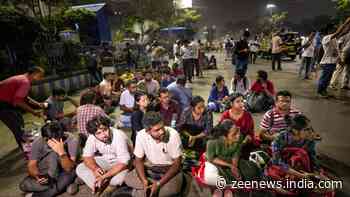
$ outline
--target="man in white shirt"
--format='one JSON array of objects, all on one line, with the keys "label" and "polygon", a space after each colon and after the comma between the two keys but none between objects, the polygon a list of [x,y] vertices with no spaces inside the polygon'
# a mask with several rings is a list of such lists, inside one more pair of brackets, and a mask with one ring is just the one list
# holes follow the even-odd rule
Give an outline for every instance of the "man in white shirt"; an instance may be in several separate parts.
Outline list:
[{"label": "man in white shirt", "polygon": [[194,65],[193,64],[193,57],[191,48],[189,45],[189,41],[187,40],[185,40],[183,45],[180,50],[181,56],[182,54],[183,64],[184,74],[187,80],[191,83],[192,83],[193,69]]},{"label": "man in white shirt", "polygon": [[157,80],[153,79],[153,74],[151,70],[146,70],[143,75],[144,75],[144,79],[138,82],[137,87],[138,85],[138,90],[146,93],[151,96],[156,97],[157,97],[158,93],[158,92],[160,88],[159,82]]},{"label": "man in white shirt", "polygon": [[[199,55],[199,45],[194,39],[190,44],[190,46],[192,57],[193,64],[196,71],[196,76],[198,77],[200,73],[199,67],[199,63],[198,59]],[[193,76],[194,74],[194,70],[192,74]]]},{"label": "man in white shirt", "polygon": [[279,36],[277,32],[273,34],[272,40],[271,45],[272,43],[272,70],[275,71],[275,64],[277,60],[278,67],[277,68],[278,70],[282,70],[281,65],[281,54],[282,50],[281,46],[283,42],[282,41],[281,37]]},{"label": "man in white shirt", "polygon": [[299,76],[302,76],[302,72],[305,67],[305,72],[304,79],[309,79],[309,74],[312,62],[312,60],[314,56],[315,49],[315,45],[314,40],[315,32],[312,32],[307,38],[303,40],[302,46],[304,50],[302,54],[303,60],[302,64],[299,70]]},{"label": "man in white shirt", "polygon": [[[83,150],[83,158],[84,162],[77,166],[76,173],[86,184],[92,191],[93,193],[100,192],[104,195],[110,194],[113,191],[124,182],[124,179],[127,174],[127,166],[130,159],[130,155],[128,149],[127,136],[122,131],[112,128],[110,120],[103,116],[98,116],[88,122],[87,129],[90,134]],[[106,184],[110,185],[105,190],[104,187]]]},{"label": "man in white shirt", "polygon": [[331,34],[328,35],[323,38],[322,43],[324,51],[324,54],[322,59],[320,63],[322,67],[322,72],[320,78],[319,77],[318,89],[317,91],[320,97],[328,97],[327,89],[333,74],[336,67],[336,64],[340,62],[340,56],[339,49],[337,45],[337,39],[341,38],[344,35],[349,32],[350,18],[348,18],[344,24],[339,27],[335,33]]},{"label": "man in white shirt", "polygon": [[120,117],[120,126],[126,128],[131,128],[131,115],[134,110],[135,101],[134,96],[135,91],[136,93],[137,87],[136,81],[132,80],[129,80],[126,85],[127,89],[122,92],[120,99],[119,105],[122,112],[121,116]]},{"label": "man in white shirt", "polygon": [[125,181],[126,184],[134,189],[133,196],[153,196],[157,194],[160,196],[179,196],[181,189],[183,176],[181,171],[182,149],[181,139],[177,131],[169,127],[165,127],[160,114],[156,112],[147,112],[144,117],[143,122],[145,127],[146,128],[138,132],[136,139],[136,143],[134,151],[135,159],[135,170],[129,173]]}]

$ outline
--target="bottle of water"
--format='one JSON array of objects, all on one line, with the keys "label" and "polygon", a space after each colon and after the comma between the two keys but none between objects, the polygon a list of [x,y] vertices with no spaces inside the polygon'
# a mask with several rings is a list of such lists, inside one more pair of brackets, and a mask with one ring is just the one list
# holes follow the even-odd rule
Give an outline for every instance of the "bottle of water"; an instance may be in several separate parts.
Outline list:
[{"label": "bottle of water", "polygon": [[176,127],[177,114],[174,113],[172,116],[171,125],[171,127],[175,129]]}]

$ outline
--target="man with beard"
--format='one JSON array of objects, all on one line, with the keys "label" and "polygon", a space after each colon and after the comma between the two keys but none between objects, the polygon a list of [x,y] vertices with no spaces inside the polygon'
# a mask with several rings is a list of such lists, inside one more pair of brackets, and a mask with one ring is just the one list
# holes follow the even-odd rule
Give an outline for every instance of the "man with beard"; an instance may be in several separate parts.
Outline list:
[{"label": "man with beard", "polygon": [[182,145],[181,142],[180,137],[177,131],[169,127],[165,127],[163,122],[159,113],[153,112],[147,112],[144,117],[143,122],[145,129],[138,132],[136,139],[136,143],[134,151],[135,159],[135,167],[136,169],[129,173],[125,181],[128,186],[134,189],[133,192],[133,196],[144,196],[145,194],[148,196],[171,196],[180,195],[183,176],[181,172]]},{"label": "man with beard", "polygon": [[[88,122],[87,129],[90,134],[86,142],[83,152],[83,158],[84,162],[79,165],[76,170],[77,175],[81,178],[92,191],[94,193],[99,192],[104,194],[101,196],[108,196],[119,186],[124,182],[124,179],[127,174],[127,168],[130,158],[127,142],[127,136],[122,131],[112,128],[110,120],[106,117],[102,116],[98,116]],[[103,187],[107,185],[109,186],[107,188]]]},{"label": "man with beard", "polygon": [[152,71],[148,70],[144,72],[144,79],[139,82],[138,83],[138,89],[141,91],[146,93],[151,96],[156,97],[158,93],[160,86],[158,82],[159,81],[154,80],[153,77]]}]

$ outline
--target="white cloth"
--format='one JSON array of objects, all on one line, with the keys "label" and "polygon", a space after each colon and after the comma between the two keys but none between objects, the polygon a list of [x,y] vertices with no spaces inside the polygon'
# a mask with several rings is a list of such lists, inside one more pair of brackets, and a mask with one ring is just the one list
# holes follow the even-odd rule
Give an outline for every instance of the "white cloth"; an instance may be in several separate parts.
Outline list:
[{"label": "white cloth", "polygon": [[190,47],[188,47],[182,46],[180,50],[181,54],[182,54],[182,58],[185,59],[191,59],[192,57],[192,56],[191,52]]},{"label": "white cloth", "polygon": [[112,139],[112,143],[110,144],[105,143],[99,140],[93,135],[89,135],[88,140],[87,138],[86,144],[83,150],[83,157],[92,157],[94,156],[96,152],[98,152],[103,155],[100,157],[103,158],[107,163],[112,164],[119,163],[128,164],[128,163],[130,159],[130,154],[128,150],[127,139],[126,135],[120,130],[113,128],[109,128],[111,129],[111,133],[113,137]]},{"label": "white cloth", "polygon": [[274,36],[272,39],[272,54],[277,54],[281,52],[282,50],[281,46],[282,42],[282,39],[278,36]]},{"label": "white cloth", "polygon": [[192,41],[190,44],[191,49],[191,53],[192,57],[193,58],[195,59],[199,57],[199,45],[196,41]]},{"label": "white cloth", "polygon": [[320,63],[321,64],[336,64],[339,56],[339,52],[338,50],[337,43],[336,39],[331,39],[332,34],[325,36],[322,41],[323,48],[324,50],[324,54],[322,59]]},{"label": "white cloth", "polygon": [[[315,45],[314,41],[306,48],[304,48],[304,50],[302,54],[302,57],[314,57]],[[306,44],[309,40],[309,38],[307,38],[303,40],[302,46]]]},{"label": "white cloth", "polygon": [[218,177],[220,176],[219,173],[218,168],[213,164],[209,162],[205,162],[204,173],[204,180],[205,184],[212,186],[215,186],[217,183]]},{"label": "white cloth", "polygon": [[[95,185],[95,177],[92,170],[87,167],[84,163],[82,163],[77,166],[76,171],[78,177],[83,180],[86,185],[91,189],[93,189]],[[111,178],[109,185],[114,186],[119,186],[123,183],[126,176],[128,172],[128,170],[123,170]],[[109,163],[103,158],[99,157],[95,157],[95,160],[98,166],[104,170],[106,171],[110,170],[113,166],[114,165]]]},{"label": "white cloth", "polygon": [[259,50],[259,45],[258,41],[254,40],[251,40],[249,43],[249,47],[251,52],[258,52]]},{"label": "white cloth", "polygon": [[242,79],[238,81],[237,80],[236,88],[234,82],[234,80],[236,79],[232,78],[231,83],[231,93],[239,93],[244,95],[249,91],[250,85],[250,80],[248,78],[244,78],[246,79],[246,86],[244,86],[244,80]]},{"label": "white cloth", "polygon": [[134,151],[134,155],[139,158],[147,157],[146,159],[155,165],[171,165],[173,162],[173,160],[181,156],[182,156],[182,145],[180,137],[178,133],[175,129],[168,127],[164,127],[170,134],[169,140],[167,143],[163,142],[158,143],[153,139],[151,135],[147,133],[145,129],[139,131],[136,138],[136,142]]},{"label": "white cloth", "polygon": [[127,89],[123,91],[121,95],[119,105],[123,105],[129,108],[133,108],[135,103],[135,101],[134,96],[130,93],[131,92]]}]

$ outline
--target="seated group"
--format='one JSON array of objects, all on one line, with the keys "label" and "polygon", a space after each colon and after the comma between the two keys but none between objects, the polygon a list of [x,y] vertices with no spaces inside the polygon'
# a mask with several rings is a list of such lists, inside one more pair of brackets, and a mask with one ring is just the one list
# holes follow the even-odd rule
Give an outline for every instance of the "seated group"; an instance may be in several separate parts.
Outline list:
[{"label": "seated group", "polygon": [[[308,178],[311,174],[320,174],[320,169],[316,157],[315,144],[318,138],[312,128],[310,120],[299,112],[291,107],[291,94],[287,91],[280,91],[276,95],[274,108],[266,112],[260,124],[260,132],[255,132],[254,121],[251,114],[245,110],[244,96],[238,92],[224,98],[225,102],[230,104],[222,114],[218,124],[214,128],[212,111],[206,107],[204,98],[195,95],[189,102],[189,106],[183,109],[174,108],[170,109],[169,92],[165,89],[160,89],[158,97],[161,104],[155,105],[154,110],[147,109],[150,103],[147,93],[133,93],[137,109],[131,113],[130,122],[132,130],[131,144],[123,131],[115,128],[110,118],[105,114],[92,117],[85,125],[85,134],[87,138],[81,154],[83,162],[79,163],[79,143],[70,133],[66,133],[60,123],[54,121],[46,123],[41,130],[41,136],[33,142],[32,150],[28,164],[28,176],[20,183],[20,189],[35,196],[55,196],[65,192],[73,193],[76,186],[75,181],[76,175],[95,193],[99,193],[103,196],[108,196],[118,187],[124,184],[133,189],[132,196],[184,196],[184,182],[183,168],[185,159],[190,152],[197,155],[191,159],[202,161],[191,163],[194,169],[203,169],[203,173],[198,177],[203,183],[209,186],[215,186],[218,176],[223,176],[227,181],[234,180],[250,180],[261,179],[265,171],[265,176],[269,176],[278,171],[280,176],[275,178],[293,177],[297,179]],[[261,166],[249,159],[251,153],[258,150],[264,150],[270,159],[266,161],[267,165]],[[177,117],[172,116],[167,110],[182,111]],[[232,196],[232,191],[227,189],[224,196]],[[212,196],[220,196],[221,191],[215,190]],[[290,158],[297,156],[296,162],[289,162]],[[214,103],[215,107],[222,104],[222,100]],[[168,103],[167,107],[162,106],[162,102]],[[127,84],[130,89],[132,84]],[[180,103],[184,98],[179,98]]]}]

